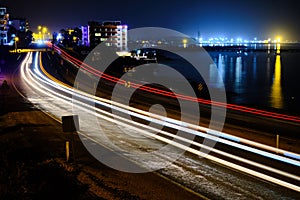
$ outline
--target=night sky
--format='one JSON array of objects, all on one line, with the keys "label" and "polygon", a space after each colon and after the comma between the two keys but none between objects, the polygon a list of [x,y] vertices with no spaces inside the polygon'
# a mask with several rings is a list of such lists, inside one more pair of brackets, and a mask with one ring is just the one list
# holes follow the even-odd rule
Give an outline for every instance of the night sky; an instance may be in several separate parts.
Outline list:
[{"label": "night sky", "polygon": [[261,0],[257,1],[231,0],[211,0],[207,1],[195,0],[168,1],[160,0],[110,0],[80,0],[50,0],[44,1],[28,0],[24,1],[10,0],[0,0],[0,5],[4,5],[8,7],[11,17],[25,17],[29,22],[31,28],[34,32],[39,24],[48,26],[52,32],[57,31],[63,28],[71,28],[87,24],[91,20],[120,20],[129,26],[129,29],[149,26],[169,28],[182,32],[196,38],[198,30],[203,38],[214,37],[223,37],[234,38],[241,37],[247,39],[252,39],[256,37],[260,39],[273,38],[277,36],[281,36],[283,40],[300,40],[300,22],[299,24],[300,13],[299,9],[292,0]]}]

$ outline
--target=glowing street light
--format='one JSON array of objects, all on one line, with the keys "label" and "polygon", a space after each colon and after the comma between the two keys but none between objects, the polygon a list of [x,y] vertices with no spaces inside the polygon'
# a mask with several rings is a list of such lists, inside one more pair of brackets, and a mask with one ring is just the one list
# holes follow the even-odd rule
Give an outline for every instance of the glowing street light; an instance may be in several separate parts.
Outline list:
[{"label": "glowing street light", "polygon": [[38,27],[39,38],[42,40],[46,39],[45,38],[45,34],[47,33],[48,29],[46,26],[40,25]]},{"label": "glowing street light", "polygon": [[19,41],[19,37],[15,37],[14,39],[15,43],[15,50],[17,53],[17,42]]},{"label": "glowing street light", "polygon": [[187,41],[188,43],[187,39],[183,39],[182,42],[185,49],[187,46]]},{"label": "glowing street light", "polygon": [[44,26],[42,30],[43,36],[43,41],[45,38],[45,33],[47,32],[47,28],[45,27]]},{"label": "glowing street light", "polygon": [[277,38],[277,42],[280,43],[281,41],[281,37],[278,36]]}]

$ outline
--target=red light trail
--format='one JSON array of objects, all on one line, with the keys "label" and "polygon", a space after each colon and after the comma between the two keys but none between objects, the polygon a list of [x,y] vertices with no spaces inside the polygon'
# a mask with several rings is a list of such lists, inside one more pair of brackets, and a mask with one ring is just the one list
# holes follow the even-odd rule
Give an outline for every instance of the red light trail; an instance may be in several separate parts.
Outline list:
[{"label": "red light trail", "polygon": [[[173,98],[179,98],[184,100],[196,102],[209,105],[212,105],[238,111],[249,113],[262,116],[269,117],[276,119],[285,120],[295,122],[300,122],[300,117],[277,113],[258,109],[243,106],[221,102],[219,102],[197,98],[181,94],[174,93],[167,91],[136,83],[131,82],[131,87],[145,91]],[[92,67],[80,60],[70,55],[60,48],[54,45],[53,44],[54,49],[62,54],[62,56],[69,60],[80,68],[81,68],[96,76],[115,83],[124,84],[126,83],[126,81],[110,75],[104,73]],[[48,44],[50,46],[52,45]]]}]

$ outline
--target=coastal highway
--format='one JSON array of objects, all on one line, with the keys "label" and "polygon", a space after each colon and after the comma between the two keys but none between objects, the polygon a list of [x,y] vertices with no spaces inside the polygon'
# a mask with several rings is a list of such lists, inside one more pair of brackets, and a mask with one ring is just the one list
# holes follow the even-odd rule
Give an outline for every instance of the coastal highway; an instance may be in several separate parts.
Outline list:
[{"label": "coastal highway", "polygon": [[[35,53],[29,52],[20,66],[20,73],[23,83],[22,93],[36,106],[59,120],[61,116],[74,114],[74,107],[80,119],[80,133],[93,142],[106,146],[124,157],[137,163],[148,170],[158,170],[158,172],[191,189],[212,198],[238,199],[242,196],[248,198],[255,198],[272,199],[288,197],[295,198],[300,194],[300,183],[299,171],[300,163],[300,154],[276,148],[271,146],[200,126],[142,110],[88,94],[73,87],[57,79],[46,71],[43,65],[41,53]],[[149,121],[157,126],[148,126],[135,120],[130,120],[107,110],[107,109],[130,115],[145,121]],[[90,114],[97,118],[105,130],[105,138],[93,131],[96,125],[94,120],[89,120]],[[189,140],[190,135],[217,142],[213,149],[196,140]],[[178,135],[156,128],[162,126],[181,131],[185,134]],[[180,157],[176,157],[177,149],[185,152]],[[208,149],[210,153],[204,156],[200,149]],[[139,157],[148,152],[155,152],[149,157]],[[168,145],[168,151],[158,151]],[[172,159],[175,154],[176,160]]]}]

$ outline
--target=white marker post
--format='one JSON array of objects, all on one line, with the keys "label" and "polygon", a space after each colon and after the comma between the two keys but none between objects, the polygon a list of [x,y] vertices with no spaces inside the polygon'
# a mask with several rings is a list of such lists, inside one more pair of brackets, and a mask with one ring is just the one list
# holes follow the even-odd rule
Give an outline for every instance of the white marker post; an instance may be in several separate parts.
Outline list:
[{"label": "white marker post", "polygon": [[[72,158],[74,162],[75,160],[75,151],[74,133],[76,133],[76,131],[79,131],[79,120],[78,115],[75,115],[71,116],[62,116],[63,133],[64,132],[68,132],[71,134],[71,138],[72,154]],[[69,160],[69,142],[67,139],[66,144],[66,157],[67,163]]]},{"label": "white marker post", "polygon": [[[279,149],[279,134],[277,134],[276,137],[276,148]],[[277,152],[278,154],[278,149]]]},{"label": "white marker post", "polygon": [[69,162],[69,156],[70,158],[69,154],[70,156],[69,152],[70,154],[69,147],[69,141],[66,141],[66,162]]}]

